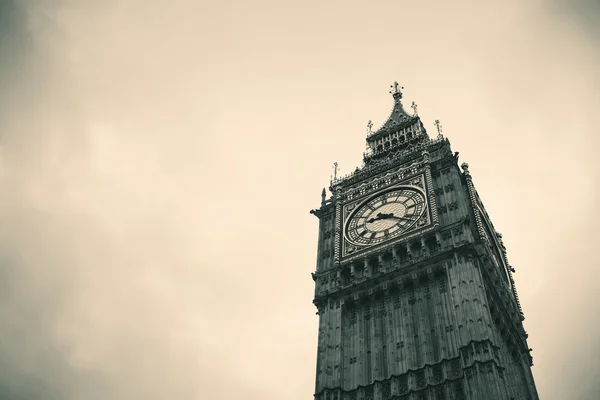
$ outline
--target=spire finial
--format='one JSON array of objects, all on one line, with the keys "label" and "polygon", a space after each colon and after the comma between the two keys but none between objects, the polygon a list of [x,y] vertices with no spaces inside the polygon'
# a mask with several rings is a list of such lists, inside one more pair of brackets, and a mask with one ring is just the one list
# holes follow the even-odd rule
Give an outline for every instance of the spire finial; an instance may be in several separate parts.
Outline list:
[{"label": "spire finial", "polygon": [[396,81],[392,84],[394,85],[389,86],[393,89],[390,92],[396,100],[402,98],[402,94],[401,89],[405,89],[401,86],[400,87],[397,81]]},{"label": "spire finial", "polygon": [[373,124],[371,120],[369,120],[367,124],[368,132],[369,135],[370,133],[371,135],[372,131]]},{"label": "spire finial", "polygon": [[321,202],[322,206],[325,205],[326,201],[326,190],[324,187],[321,194],[321,198],[322,200]]},{"label": "spire finial", "polygon": [[443,136],[442,133],[442,127],[439,120],[435,120],[434,123],[435,127],[436,126],[438,133],[438,138],[441,138]]},{"label": "spire finial", "polygon": [[334,171],[334,178],[333,176],[334,183],[337,179],[338,163],[336,162],[333,163]]},{"label": "spire finial", "polygon": [[413,101],[411,107],[413,109],[415,117],[416,116],[418,115],[417,107],[417,104]]}]

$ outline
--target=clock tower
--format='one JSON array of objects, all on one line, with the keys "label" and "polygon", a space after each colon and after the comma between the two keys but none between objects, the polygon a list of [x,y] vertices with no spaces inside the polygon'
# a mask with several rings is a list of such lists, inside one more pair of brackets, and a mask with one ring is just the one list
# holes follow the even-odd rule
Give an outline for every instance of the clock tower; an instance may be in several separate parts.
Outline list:
[{"label": "clock tower", "polygon": [[349,175],[331,180],[329,199],[324,188],[320,208],[311,211],[319,220],[318,262],[313,276],[315,283],[315,299],[319,323],[315,400],[416,400],[501,399],[537,400],[538,396],[531,371],[532,361],[523,324],[524,319],[512,276],[514,269],[508,262],[501,234],[496,232],[477,192],[467,164],[458,165],[458,153],[453,153],[436,120],[437,137],[430,138],[413,105],[413,113],[406,112],[402,104],[402,88],[395,82],[391,91],[394,103],[391,115],[381,128],[372,132],[372,122],[368,124],[367,147],[362,166]]}]

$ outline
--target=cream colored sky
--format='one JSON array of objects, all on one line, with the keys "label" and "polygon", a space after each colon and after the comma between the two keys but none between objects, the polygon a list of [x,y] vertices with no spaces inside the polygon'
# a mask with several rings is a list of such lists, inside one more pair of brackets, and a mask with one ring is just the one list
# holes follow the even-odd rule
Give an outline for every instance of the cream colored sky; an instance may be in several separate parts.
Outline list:
[{"label": "cream colored sky", "polygon": [[8,0],[0,3],[0,381],[1,399],[117,399],[308,399],[313,394],[317,328],[310,275],[316,260],[317,220],[307,212],[319,205],[321,188],[327,184],[334,160],[345,174],[361,163],[367,120],[383,124],[393,104],[387,88],[395,79],[405,86],[406,105],[415,100],[427,128],[433,133],[433,120],[439,118],[461,160],[469,162],[474,181],[498,230],[504,235],[526,319],[535,364],[534,373],[542,399],[599,399],[600,327],[598,231],[599,176],[597,118],[600,107],[600,9],[591,2],[369,1],[303,1],[204,2],[192,1],[62,1],[24,2]]}]

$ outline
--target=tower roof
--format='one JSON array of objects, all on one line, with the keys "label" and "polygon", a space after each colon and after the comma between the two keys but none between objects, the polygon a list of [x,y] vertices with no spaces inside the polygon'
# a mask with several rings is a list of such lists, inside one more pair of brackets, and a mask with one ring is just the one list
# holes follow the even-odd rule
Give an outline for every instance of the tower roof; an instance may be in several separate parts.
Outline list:
[{"label": "tower roof", "polygon": [[418,118],[416,111],[416,105],[413,103],[414,114],[409,114],[404,108],[401,100],[404,94],[400,91],[404,88],[399,86],[398,82],[395,82],[391,87],[390,93],[392,94],[394,101],[394,105],[391,113],[386,122],[375,132],[371,132],[367,139],[368,142],[375,140],[389,132],[398,130],[403,128],[406,126],[414,124]]},{"label": "tower roof", "polygon": [[409,114],[404,108],[402,102],[402,87],[395,81],[390,90],[394,100],[392,112],[384,124],[375,132],[371,131],[372,124],[369,120],[368,129],[368,134],[366,140],[368,148],[365,154],[365,163],[374,158],[379,158],[390,153],[394,153],[405,150],[430,140],[417,113],[417,107],[415,103],[412,103],[413,113]]},{"label": "tower roof", "polygon": [[[402,87],[395,81],[390,90],[394,101],[392,112],[382,126],[375,131],[372,130],[373,124],[370,120],[367,125],[366,149],[363,155],[363,167],[343,177],[337,177],[337,163],[334,163],[335,173],[331,181],[330,190],[342,182],[346,182],[352,179],[357,179],[383,165],[388,165],[401,159],[405,162],[431,141],[424,126],[417,112],[417,105],[413,102],[411,106],[413,113],[409,114],[404,108],[401,100],[403,96]],[[442,139],[440,121],[435,121],[438,128],[438,139]]]}]

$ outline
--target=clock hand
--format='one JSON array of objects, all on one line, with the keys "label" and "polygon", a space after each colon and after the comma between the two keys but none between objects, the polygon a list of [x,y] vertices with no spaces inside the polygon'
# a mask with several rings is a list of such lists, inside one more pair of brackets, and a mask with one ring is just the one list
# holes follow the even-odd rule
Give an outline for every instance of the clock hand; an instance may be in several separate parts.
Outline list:
[{"label": "clock hand", "polygon": [[376,217],[366,221],[369,223],[373,223],[373,222],[387,218],[387,216],[386,214],[378,213]]},{"label": "clock hand", "polygon": [[368,223],[372,223],[379,220],[387,219],[391,217],[393,217],[393,213],[390,214],[378,213],[376,217],[371,219],[367,220]]},{"label": "clock hand", "polygon": [[369,223],[372,223],[376,221],[385,219],[392,218],[393,217],[393,213],[388,214],[380,213],[382,212],[378,213],[376,217],[366,221]]},{"label": "clock hand", "polygon": [[389,218],[392,218],[400,220],[405,219],[405,220],[409,220],[411,218],[403,217],[399,217],[392,215],[390,215]]}]

